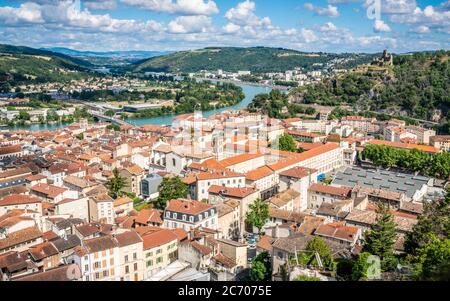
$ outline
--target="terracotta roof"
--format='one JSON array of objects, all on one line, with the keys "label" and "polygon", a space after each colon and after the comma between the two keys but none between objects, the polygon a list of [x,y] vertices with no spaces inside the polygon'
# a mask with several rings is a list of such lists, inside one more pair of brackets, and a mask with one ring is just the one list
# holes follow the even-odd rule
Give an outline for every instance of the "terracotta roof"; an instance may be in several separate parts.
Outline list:
[{"label": "terracotta roof", "polygon": [[13,279],[13,281],[70,281],[79,280],[82,274],[79,267],[75,263],[70,265],[65,265],[52,269],[48,270],[44,272],[40,272],[20,277]]},{"label": "terracotta roof", "polygon": [[191,215],[196,215],[208,210],[214,207],[214,206],[209,205],[199,201],[191,200],[179,199],[175,199],[177,200],[172,200],[168,202],[168,204],[166,208],[166,211],[170,211],[179,213],[183,213]]},{"label": "terracotta roof", "polygon": [[138,214],[135,220],[136,223],[143,224],[154,223],[158,224],[162,224],[163,222],[162,218],[161,217],[162,212],[156,209],[142,209]]},{"label": "terracotta roof", "polygon": [[22,146],[18,144],[14,145],[7,146],[1,147],[0,148],[0,155],[5,155],[13,153],[17,153],[21,151],[22,150]]},{"label": "terracotta roof", "polygon": [[2,250],[6,248],[12,247],[16,245],[42,237],[42,232],[36,227],[29,227],[31,228],[26,228],[12,233],[7,236],[9,237],[2,239],[0,239],[0,250]]},{"label": "terracotta roof", "polygon": [[116,207],[126,204],[133,203],[133,200],[127,196],[126,196],[119,198],[115,200],[114,201],[114,207]]},{"label": "terracotta roof", "polygon": [[248,172],[245,175],[246,179],[252,181],[256,181],[261,179],[265,177],[271,176],[273,174],[273,170],[267,166],[263,166],[261,167],[256,169]]},{"label": "terracotta roof", "polygon": [[207,192],[218,195],[222,195],[226,197],[240,198],[244,198],[258,191],[256,188],[249,187],[241,188],[237,188],[225,187],[216,185],[212,185]]},{"label": "terracotta roof", "polygon": [[224,165],[222,166],[227,167],[235,165],[248,161],[258,158],[263,157],[264,155],[259,153],[255,154],[251,154],[245,153],[246,154],[242,154],[235,156],[219,161],[219,164]]},{"label": "terracotta roof", "polygon": [[21,194],[15,194],[13,195],[7,196],[1,199],[0,202],[0,206],[7,206],[23,204],[41,203],[40,199],[34,196]]},{"label": "terracotta roof", "polygon": [[116,241],[114,240],[112,236],[106,235],[108,236],[103,236],[83,241],[83,245],[88,253],[93,253],[106,250],[112,249],[118,245]]},{"label": "terracotta roof", "polygon": [[309,191],[332,195],[337,196],[344,197],[348,197],[352,190],[352,188],[344,187],[338,187],[316,183],[315,183],[310,186]]},{"label": "terracotta roof", "polygon": [[295,167],[284,171],[280,173],[280,176],[285,176],[287,177],[299,179],[310,176],[310,175],[318,171],[314,169],[312,169],[301,167]]},{"label": "terracotta roof", "polygon": [[236,262],[232,259],[226,256],[221,253],[220,253],[212,258],[221,265],[229,269],[231,269],[236,266],[237,266]]},{"label": "terracotta roof", "polygon": [[173,241],[178,241],[178,236],[174,234],[171,230],[166,229],[162,229],[162,230],[147,234],[146,234],[142,237],[144,242],[144,250],[147,250],[162,246],[163,245],[167,244]]},{"label": "terracotta roof", "polygon": [[205,245],[201,244],[196,241],[193,241],[190,243],[192,247],[198,251],[204,256],[209,255],[212,251],[213,250],[209,247]]},{"label": "terracotta roof", "polygon": [[184,230],[180,228],[175,228],[177,229],[172,229],[172,232],[177,236],[178,240],[178,241],[182,241],[188,238],[188,232],[187,232]]},{"label": "terracotta roof", "polygon": [[55,198],[66,191],[67,191],[67,189],[47,184],[41,183],[29,188],[33,191],[37,191],[35,192],[41,193],[45,195],[50,198]]},{"label": "terracotta roof", "polygon": [[259,248],[269,252],[270,254],[272,251],[272,244],[275,240],[275,239],[267,235],[263,235],[260,239],[257,244],[257,248]]},{"label": "terracotta roof", "polygon": [[59,253],[55,246],[50,242],[43,242],[43,243],[36,245],[33,246],[28,249],[28,252],[33,259],[33,260],[38,261],[39,261],[45,258],[59,254]]},{"label": "terracotta roof", "polygon": [[141,237],[134,231],[129,231],[119,234],[118,233],[115,237],[118,243],[119,247],[123,247],[139,243],[143,241]]},{"label": "terracotta roof", "polygon": [[306,215],[305,214],[291,211],[277,209],[273,207],[269,208],[269,216],[272,218],[283,219],[281,220],[291,221],[295,222],[299,224],[302,223]]},{"label": "terracotta roof", "polygon": [[315,230],[314,234],[321,236],[334,238],[347,241],[349,242],[353,242],[360,231],[358,227],[352,226],[345,226],[343,222],[337,222],[333,223],[321,225]]}]

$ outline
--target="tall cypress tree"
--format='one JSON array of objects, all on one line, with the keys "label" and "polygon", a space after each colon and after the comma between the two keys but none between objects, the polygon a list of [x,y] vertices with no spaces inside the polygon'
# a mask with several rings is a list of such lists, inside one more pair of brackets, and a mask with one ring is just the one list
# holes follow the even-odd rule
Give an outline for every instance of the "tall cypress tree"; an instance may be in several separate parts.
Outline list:
[{"label": "tall cypress tree", "polygon": [[363,251],[380,257],[382,270],[387,271],[393,270],[395,266],[394,247],[397,237],[395,230],[395,224],[394,219],[387,206],[380,204],[377,211],[378,214],[377,221],[366,234],[363,249]]}]

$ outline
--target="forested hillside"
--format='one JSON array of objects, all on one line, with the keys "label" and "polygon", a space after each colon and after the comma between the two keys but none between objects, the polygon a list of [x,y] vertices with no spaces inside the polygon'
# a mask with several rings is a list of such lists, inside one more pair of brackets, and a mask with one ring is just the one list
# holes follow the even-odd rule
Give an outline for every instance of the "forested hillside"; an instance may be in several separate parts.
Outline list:
[{"label": "forested hillside", "polygon": [[188,51],[184,51],[162,56],[152,58],[139,62],[132,66],[131,70],[142,72],[148,71],[167,72],[197,72],[203,70],[209,70],[211,71],[220,69],[230,72],[236,72],[240,70],[248,70],[255,73],[282,72],[300,67],[306,70],[311,70],[318,67],[313,64],[326,64],[334,59],[345,58],[351,58],[350,60],[338,65],[338,67],[343,67],[354,66],[359,63],[368,62],[372,59],[372,55],[360,54],[338,54],[316,53],[306,53],[292,50],[277,48],[258,47],[248,48],[236,48],[232,47],[220,48],[215,47],[198,50]]},{"label": "forested hillside", "polygon": [[450,51],[440,51],[428,53],[418,53],[411,55],[394,56],[394,66],[382,68],[360,68],[344,75],[340,75],[313,86],[302,87],[293,92],[293,98],[299,103],[315,103],[329,105],[349,104],[358,110],[370,110],[380,112],[399,114],[421,119],[440,121],[448,115],[450,103],[450,72],[449,61]]}]

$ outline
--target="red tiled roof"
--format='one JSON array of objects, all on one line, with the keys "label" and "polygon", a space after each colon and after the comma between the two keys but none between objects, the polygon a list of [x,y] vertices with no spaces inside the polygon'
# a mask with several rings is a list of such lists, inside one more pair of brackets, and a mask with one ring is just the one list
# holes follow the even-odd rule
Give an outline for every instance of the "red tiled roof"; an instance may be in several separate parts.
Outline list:
[{"label": "red tiled roof", "polygon": [[178,241],[178,236],[174,234],[171,230],[166,229],[162,229],[162,230],[151,233],[146,234],[142,236],[144,243],[144,250],[147,250],[155,248],[169,243],[173,241]]},{"label": "red tiled roof", "polygon": [[220,194],[228,197],[243,198],[244,198],[258,191],[256,188],[244,187],[246,188],[237,188],[225,187],[216,185],[212,185],[207,192],[215,194]]},{"label": "red tiled roof", "polygon": [[199,201],[191,200],[177,199],[175,200],[171,200],[168,204],[166,210],[179,213],[183,213],[191,215],[197,215],[214,207],[212,206]]},{"label": "red tiled roof", "polygon": [[280,176],[285,176],[293,178],[300,179],[306,177],[307,177],[311,174],[316,172],[318,171],[314,169],[310,169],[302,167],[295,167],[284,171],[280,173]]},{"label": "red tiled roof", "polygon": [[28,195],[18,194],[14,194],[5,197],[0,200],[0,206],[7,206],[24,204],[41,203],[40,199],[34,196]]},{"label": "red tiled roof", "polygon": [[347,187],[336,187],[322,184],[318,183],[315,183],[310,186],[309,190],[314,192],[318,192],[326,194],[344,197],[347,197],[350,193],[352,189]]}]

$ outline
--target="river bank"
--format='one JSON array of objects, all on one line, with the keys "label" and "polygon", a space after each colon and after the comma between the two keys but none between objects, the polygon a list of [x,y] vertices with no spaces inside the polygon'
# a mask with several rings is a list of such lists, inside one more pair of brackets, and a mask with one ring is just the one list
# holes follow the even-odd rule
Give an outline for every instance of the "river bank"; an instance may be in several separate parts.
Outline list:
[{"label": "river bank", "polygon": [[[272,89],[268,87],[236,83],[234,83],[242,88],[245,95],[244,99],[236,105],[228,107],[221,108],[203,112],[203,117],[209,117],[216,114],[229,110],[236,110],[245,109],[251,102],[257,94],[264,93],[269,93]],[[143,118],[131,118],[124,120],[133,125],[137,126],[148,125],[146,124],[155,125],[171,125],[174,117],[178,116],[180,114],[173,114],[169,115],[155,117]],[[41,124],[23,125],[0,127],[0,130],[25,130],[34,131],[47,130],[51,131],[69,125],[66,123],[58,123],[56,124]]]}]

